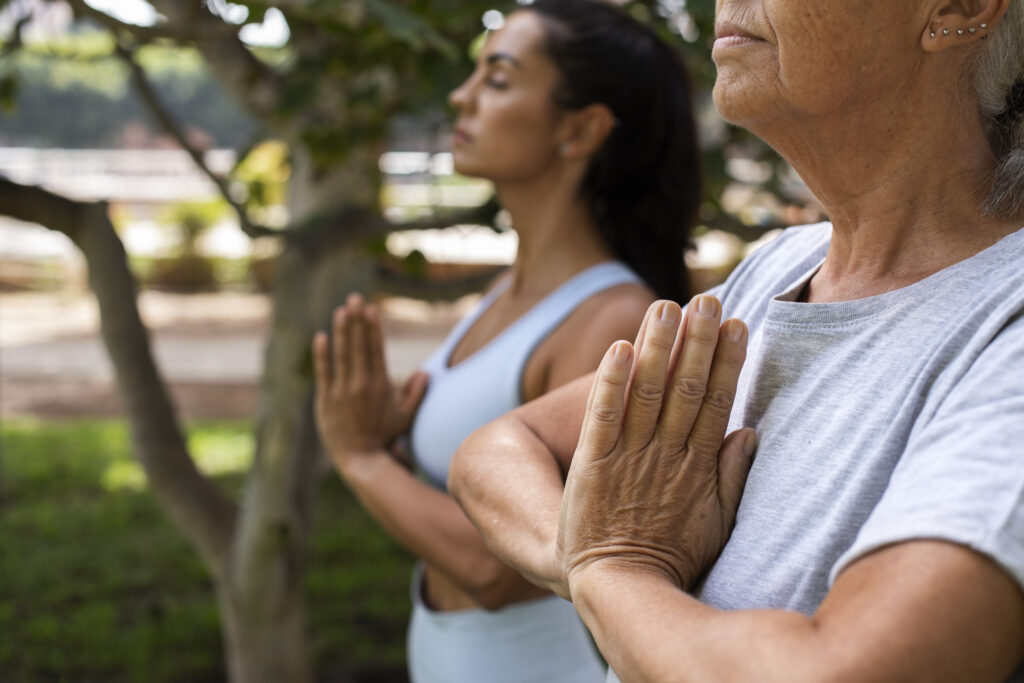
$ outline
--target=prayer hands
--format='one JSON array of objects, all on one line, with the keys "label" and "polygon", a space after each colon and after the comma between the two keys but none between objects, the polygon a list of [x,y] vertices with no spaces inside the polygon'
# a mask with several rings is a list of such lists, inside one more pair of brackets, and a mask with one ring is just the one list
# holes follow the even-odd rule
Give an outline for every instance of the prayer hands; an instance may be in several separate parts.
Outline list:
[{"label": "prayer hands", "polygon": [[755,443],[753,430],[741,430],[724,438],[740,372],[745,359],[747,336],[745,324],[733,319],[720,326],[721,306],[713,296],[695,297],[680,327],[681,310],[674,302],[660,301],[650,306],[634,348],[624,341],[611,346],[596,374],[579,441],[568,475],[562,504],[556,552],[566,573],[565,597],[571,597],[573,579],[593,563],[613,562],[626,568],[659,572],[683,590],[690,590],[722,550],[732,529]]},{"label": "prayer hands", "polygon": [[421,372],[414,373],[400,392],[394,392],[387,372],[379,313],[375,306],[366,304],[360,295],[354,293],[334,312],[331,342],[323,331],[316,334],[313,341],[313,357],[316,383],[315,416],[322,441],[337,469],[344,475],[346,467],[360,454],[388,450],[399,435],[408,430],[426,390],[428,376]]}]

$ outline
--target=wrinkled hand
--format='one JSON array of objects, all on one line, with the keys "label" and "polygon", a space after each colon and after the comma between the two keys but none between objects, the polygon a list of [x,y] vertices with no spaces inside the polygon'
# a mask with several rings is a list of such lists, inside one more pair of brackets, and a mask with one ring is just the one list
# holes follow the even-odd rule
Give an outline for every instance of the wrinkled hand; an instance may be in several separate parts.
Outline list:
[{"label": "wrinkled hand", "polygon": [[741,430],[724,438],[746,349],[746,325],[735,319],[720,325],[721,306],[714,296],[695,297],[681,326],[679,305],[661,300],[650,306],[634,350],[628,342],[617,342],[609,350],[597,371],[576,452],[566,482],[556,551],[566,573],[565,597],[571,596],[574,577],[594,563],[612,562],[625,568],[659,572],[683,590],[690,590],[719,554],[732,530],[755,442],[753,430]]},{"label": "wrinkled hand", "polygon": [[313,342],[313,357],[316,383],[315,416],[321,438],[332,460],[341,473],[359,455],[388,449],[399,435],[407,431],[426,390],[427,376],[421,372],[415,373],[400,391],[395,392],[391,385],[386,366],[379,312],[375,306],[366,304],[358,294],[353,294],[334,313],[331,341],[324,332],[317,333]]}]

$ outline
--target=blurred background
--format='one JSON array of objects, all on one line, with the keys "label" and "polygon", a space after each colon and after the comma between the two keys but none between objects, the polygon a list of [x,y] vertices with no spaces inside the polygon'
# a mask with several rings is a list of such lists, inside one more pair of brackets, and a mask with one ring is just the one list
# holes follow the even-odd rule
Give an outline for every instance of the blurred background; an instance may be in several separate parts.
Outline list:
[{"label": "blurred background", "polygon": [[[399,382],[421,362],[476,300],[475,293],[515,256],[516,242],[486,183],[454,175],[448,145],[451,117],[444,98],[471,70],[473,48],[516,6],[488,0],[267,0],[0,0],[0,634],[0,681],[242,681],[230,663],[260,643],[278,643],[291,681],[405,681],[404,640],[410,559],[376,528],[316,458],[308,411],[308,339],[347,292],[363,291],[383,308],[390,371]],[[689,262],[701,290],[720,282],[735,264],[785,225],[819,220],[822,215],[795,174],[759,141],[721,121],[710,102],[713,0],[658,0],[624,5],[685,52],[696,88],[707,192]]]}]

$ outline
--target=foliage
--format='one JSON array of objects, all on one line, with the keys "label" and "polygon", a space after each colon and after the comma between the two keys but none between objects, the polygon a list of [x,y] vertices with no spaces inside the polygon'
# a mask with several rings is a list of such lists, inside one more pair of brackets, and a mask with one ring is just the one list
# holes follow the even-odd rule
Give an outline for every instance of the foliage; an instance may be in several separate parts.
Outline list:
[{"label": "foliage", "polygon": [[[0,145],[78,148],[110,148],[156,143],[164,133],[156,124],[131,90],[127,67],[113,53],[113,42],[109,33],[89,30],[16,51],[0,59],[0,83],[13,90],[9,108],[0,112]],[[153,45],[140,50],[139,59],[171,112],[192,129],[200,131],[219,147],[239,147],[247,144],[256,131],[256,124],[249,115],[227,96],[213,79],[199,54],[193,48]],[[137,131],[136,139],[126,135],[126,131]]]},{"label": "foliage", "polygon": [[[6,419],[0,430],[4,455],[5,497],[0,513],[0,652],[0,681],[222,681],[224,677],[217,609],[205,569],[150,496],[142,470],[131,455],[125,425],[114,421],[44,422]],[[372,523],[333,476],[320,483],[306,584],[315,656],[323,672],[349,670],[371,681],[375,672],[402,671],[410,559]],[[237,494],[252,456],[253,442],[247,423],[201,423],[189,428],[189,440],[199,466],[226,490]]]}]

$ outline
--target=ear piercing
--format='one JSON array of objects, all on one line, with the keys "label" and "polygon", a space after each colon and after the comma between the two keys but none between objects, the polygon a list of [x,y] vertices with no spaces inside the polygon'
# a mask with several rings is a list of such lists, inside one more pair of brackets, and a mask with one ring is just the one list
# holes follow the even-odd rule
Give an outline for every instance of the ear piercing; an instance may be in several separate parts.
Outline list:
[{"label": "ear piercing", "polygon": [[[962,36],[966,34],[972,35],[976,33],[977,29],[972,25],[965,30],[964,28],[956,28],[956,36]],[[952,31],[948,28],[942,28],[942,36],[949,36]],[[988,28],[988,23],[982,23],[978,26],[983,30]],[[930,31],[930,38],[935,38],[937,35],[935,31]],[[987,34],[981,36],[982,41],[988,38]]]}]

